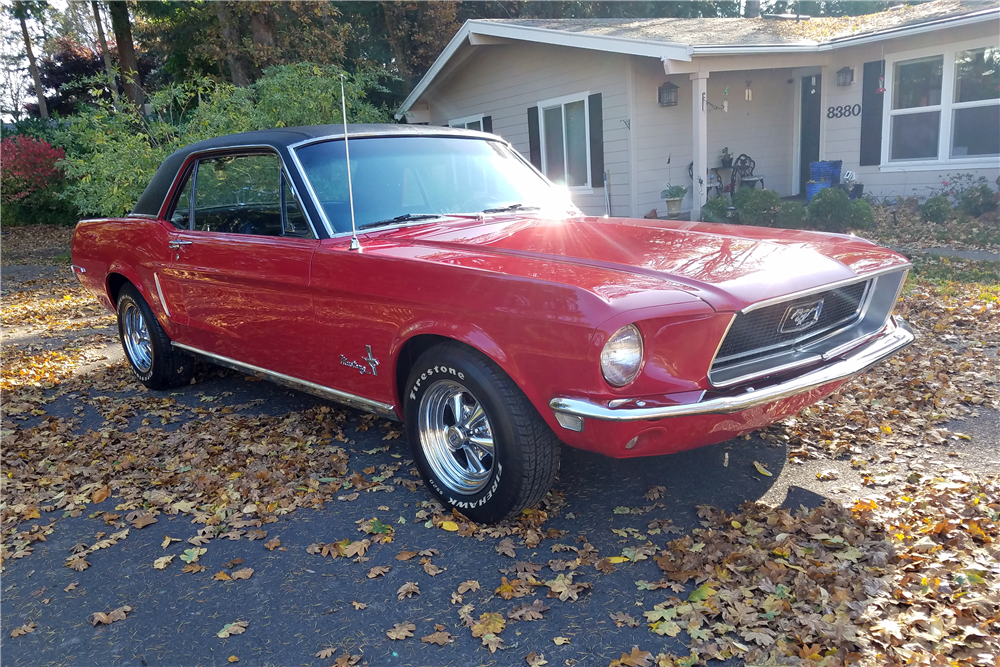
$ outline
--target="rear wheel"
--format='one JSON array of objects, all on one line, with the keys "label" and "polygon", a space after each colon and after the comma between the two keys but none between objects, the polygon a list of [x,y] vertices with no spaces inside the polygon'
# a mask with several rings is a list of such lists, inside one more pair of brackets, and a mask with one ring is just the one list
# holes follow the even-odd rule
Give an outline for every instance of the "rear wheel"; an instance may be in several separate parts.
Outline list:
[{"label": "rear wheel", "polygon": [[131,283],[121,288],[117,304],[118,325],[119,333],[125,355],[137,379],[150,389],[161,389],[181,386],[189,383],[193,374],[193,357],[174,348],[143,297]]},{"label": "rear wheel", "polygon": [[408,437],[418,469],[436,496],[475,521],[490,523],[499,521],[539,502],[551,487],[559,468],[559,441],[513,381],[491,361],[474,350],[456,343],[446,343],[430,349],[419,358],[407,381],[404,410]]}]

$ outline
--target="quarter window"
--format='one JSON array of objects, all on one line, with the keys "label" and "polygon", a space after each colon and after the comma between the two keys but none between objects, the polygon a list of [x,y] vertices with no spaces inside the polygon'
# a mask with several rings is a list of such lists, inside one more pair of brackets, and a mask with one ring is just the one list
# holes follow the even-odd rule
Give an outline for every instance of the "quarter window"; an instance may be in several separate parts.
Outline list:
[{"label": "quarter window", "polygon": [[589,180],[590,168],[590,161],[588,135],[589,122],[586,95],[575,98],[571,98],[540,103],[541,123],[542,170],[553,182],[572,187],[587,187],[592,185]]}]

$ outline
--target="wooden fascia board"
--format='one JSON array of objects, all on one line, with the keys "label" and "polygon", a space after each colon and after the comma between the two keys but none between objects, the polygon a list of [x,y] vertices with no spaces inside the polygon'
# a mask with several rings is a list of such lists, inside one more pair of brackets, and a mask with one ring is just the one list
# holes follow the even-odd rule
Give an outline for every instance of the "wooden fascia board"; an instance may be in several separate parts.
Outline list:
[{"label": "wooden fascia board", "polygon": [[500,23],[469,21],[473,26],[469,29],[475,34],[520,41],[524,41],[628,55],[668,58],[681,61],[690,60],[692,48],[689,44],[662,41],[604,36],[584,33],[574,33],[537,27]]}]

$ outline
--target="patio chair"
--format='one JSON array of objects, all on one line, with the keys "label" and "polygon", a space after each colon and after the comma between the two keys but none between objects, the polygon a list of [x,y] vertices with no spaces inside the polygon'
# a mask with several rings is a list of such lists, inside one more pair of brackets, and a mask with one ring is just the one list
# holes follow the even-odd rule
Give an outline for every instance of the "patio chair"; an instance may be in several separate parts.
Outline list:
[{"label": "patio chair", "polygon": [[748,154],[740,154],[733,163],[733,169],[731,177],[731,191],[734,195],[738,188],[746,186],[751,188],[755,188],[759,182],[761,188],[764,189],[764,176],[754,175],[755,162]]}]

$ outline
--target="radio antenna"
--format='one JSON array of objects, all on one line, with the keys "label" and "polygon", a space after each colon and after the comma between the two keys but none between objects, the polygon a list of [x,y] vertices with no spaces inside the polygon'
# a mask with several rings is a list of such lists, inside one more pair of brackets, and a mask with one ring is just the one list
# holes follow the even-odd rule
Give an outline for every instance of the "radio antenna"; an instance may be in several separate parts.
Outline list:
[{"label": "radio antenna", "polygon": [[348,140],[348,129],[347,124],[346,101],[344,82],[345,76],[343,71],[340,76],[341,80],[342,98],[342,114],[344,129],[344,140],[347,169],[347,175],[349,194],[349,203],[351,216],[352,230],[352,237],[349,250],[361,250],[361,246],[356,233],[355,213],[354,208]]}]

